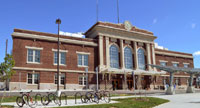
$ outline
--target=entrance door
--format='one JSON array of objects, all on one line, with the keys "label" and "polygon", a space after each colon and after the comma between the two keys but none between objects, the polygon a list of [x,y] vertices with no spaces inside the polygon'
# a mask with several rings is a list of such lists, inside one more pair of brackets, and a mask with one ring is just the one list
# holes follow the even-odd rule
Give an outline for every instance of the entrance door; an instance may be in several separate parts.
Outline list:
[{"label": "entrance door", "polygon": [[114,90],[120,89],[119,88],[119,80],[117,79],[113,79],[112,83],[113,89]]},{"label": "entrance door", "polygon": [[128,89],[131,90],[133,87],[133,81],[131,80],[127,80]]}]

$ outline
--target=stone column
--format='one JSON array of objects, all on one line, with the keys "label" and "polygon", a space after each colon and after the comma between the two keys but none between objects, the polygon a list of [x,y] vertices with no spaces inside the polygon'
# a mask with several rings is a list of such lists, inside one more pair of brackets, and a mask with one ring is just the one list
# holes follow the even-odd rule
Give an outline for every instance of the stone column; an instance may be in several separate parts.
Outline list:
[{"label": "stone column", "polygon": [[134,69],[138,69],[138,60],[137,47],[137,42],[134,42],[134,64],[136,68]]},{"label": "stone column", "polygon": [[110,61],[109,48],[109,37],[106,37],[106,64],[108,69],[110,66]]},{"label": "stone column", "polygon": [[175,91],[173,85],[173,77],[174,73],[172,72],[170,72],[170,78],[169,87],[167,89],[166,93],[167,95],[171,95],[175,94]]},{"label": "stone column", "polygon": [[[151,60],[150,51],[150,44],[146,44],[147,52],[147,64],[151,64]],[[151,70],[151,66],[148,65],[147,68],[148,66],[148,70]]]},{"label": "stone column", "polygon": [[[152,44],[152,55],[153,61],[153,65],[157,65],[156,64],[155,51],[155,49],[154,44]],[[154,66],[153,70],[156,71],[156,68]]]},{"label": "stone column", "polygon": [[124,52],[123,48],[124,50],[123,45],[123,40],[120,40],[120,55],[121,67],[123,70],[125,68],[124,61]]},{"label": "stone column", "polygon": [[100,69],[98,70],[100,70],[104,63],[103,62],[103,36],[99,36],[99,41],[98,39],[99,47],[99,57],[100,65]]},{"label": "stone column", "polygon": [[193,86],[192,88],[193,82],[193,78],[194,74],[190,73],[189,84],[188,88],[187,86],[187,91],[185,92],[190,93],[194,93],[195,92]]}]

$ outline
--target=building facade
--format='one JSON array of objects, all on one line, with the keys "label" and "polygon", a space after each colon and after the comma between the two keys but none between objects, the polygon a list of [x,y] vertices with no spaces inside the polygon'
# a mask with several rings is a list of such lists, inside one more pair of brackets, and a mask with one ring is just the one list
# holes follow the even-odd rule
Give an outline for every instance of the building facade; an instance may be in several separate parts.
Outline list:
[{"label": "building facade", "polygon": [[[99,88],[108,90],[133,89],[164,89],[169,82],[169,74],[151,67],[146,64],[155,64],[159,65],[192,68],[194,67],[192,54],[178,52],[155,48],[155,44],[154,41],[157,37],[151,32],[137,28],[127,21],[122,24],[116,24],[104,22],[98,22],[85,32],[85,38],[80,38],[60,35],[60,52],[59,56],[60,60],[60,81],[59,81],[61,89],[68,89],[72,90],[79,89],[96,89],[96,69],[98,66],[98,78]],[[57,49],[58,51],[57,42],[57,34],[46,33],[20,29],[15,29],[12,35],[13,41],[13,56],[16,63],[14,69],[17,73],[11,78],[10,85],[10,90],[29,89],[57,89]],[[178,89],[183,89],[187,86],[187,82],[189,75],[183,72],[175,74],[174,84],[175,82]],[[86,73],[86,68],[89,71]]]}]

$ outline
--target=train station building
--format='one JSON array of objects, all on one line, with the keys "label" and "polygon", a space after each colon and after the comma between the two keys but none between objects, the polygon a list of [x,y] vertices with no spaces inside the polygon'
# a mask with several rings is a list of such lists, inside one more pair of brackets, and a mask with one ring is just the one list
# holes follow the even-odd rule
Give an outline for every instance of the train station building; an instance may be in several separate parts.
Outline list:
[{"label": "train station building", "polygon": [[[145,89],[151,90],[158,89],[165,89],[167,84],[169,84],[169,74],[165,72],[147,65],[148,64],[179,67],[194,68],[193,59],[193,55],[188,53],[173,51],[163,48],[156,47],[154,42],[157,37],[151,32],[146,30],[140,29],[132,25],[129,21],[124,21],[126,22],[117,24],[105,22],[98,22],[95,24],[84,33],[85,38],[82,38],[60,35],[60,51],[59,55],[60,59],[60,82],[60,89],[73,90],[80,90],[88,88],[91,89],[96,89],[97,82],[96,69],[98,66],[98,79],[99,89],[114,90],[122,90]],[[10,90],[31,89],[41,90],[48,89],[57,89],[57,51],[58,35],[56,34],[20,29],[15,29],[12,34],[13,44],[13,49],[12,51],[15,62],[14,70],[17,72],[12,77],[9,86]],[[179,72],[174,74],[174,82],[176,85],[176,89],[187,89],[189,74],[183,72]],[[89,69],[86,74],[85,69]],[[196,83],[194,79],[194,84]]]}]

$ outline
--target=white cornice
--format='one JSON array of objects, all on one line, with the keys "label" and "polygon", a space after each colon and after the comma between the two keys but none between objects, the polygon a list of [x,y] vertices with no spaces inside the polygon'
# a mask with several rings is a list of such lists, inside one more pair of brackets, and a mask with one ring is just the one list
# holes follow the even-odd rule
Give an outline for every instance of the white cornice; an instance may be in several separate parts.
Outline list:
[{"label": "white cornice", "polygon": [[81,54],[90,55],[90,53],[88,52],[82,52],[76,51],[77,54]]},{"label": "white cornice", "polygon": [[[58,39],[56,37],[52,37],[43,35],[35,35],[35,34],[21,33],[15,32],[11,34],[13,35],[11,36],[16,37],[20,37],[32,39],[37,39],[44,40],[53,41],[57,42]],[[98,44],[93,42],[82,41],[78,40],[68,39],[60,38],[60,42],[68,43],[73,44],[83,45],[94,46],[98,46]]]},{"label": "white cornice", "polygon": [[25,46],[25,48],[30,49],[39,50],[43,50],[43,48],[41,47],[35,47],[29,46]]},{"label": "white cornice", "polygon": [[154,40],[156,37],[152,35],[153,36],[149,36],[141,34],[136,34],[133,32],[134,33],[130,32],[129,32],[125,30],[121,31],[117,31],[114,29],[102,28],[98,26],[94,28],[93,27],[93,31],[92,29],[88,34],[87,32],[87,36],[91,37],[89,38],[94,38],[96,36],[104,36],[112,38],[121,39],[131,41],[133,41],[145,43],[150,43],[154,44]]},{"label": "white cornice", "polygon": [[186,55],[180,54],[171,53],[167,52],[157,51],[154,52],[157,54],[166,55],[171,56],[180,57],[189,58],[193,58],[193,56]]},{"label": "white cornice", "polygon": [[[68,50],[63,50],[59,49],[60,52],[68,52]],[[52,51],[57,52],[55,51],[59,51],[56,49],[52,49]]]},{"label": "white cornice", "polygon": [[[22,67],[13,67],[14,70],[25,70],[38,71],[42,71],[53,72],[57,72],[57,69],[41,68],[36,68]],[[66,72],[79,73],[85,73],[85,71],[77,70],[66,70],[60,69],[60,72]],[[89,71],[89,73],[96,73],[93,71]]]}]

